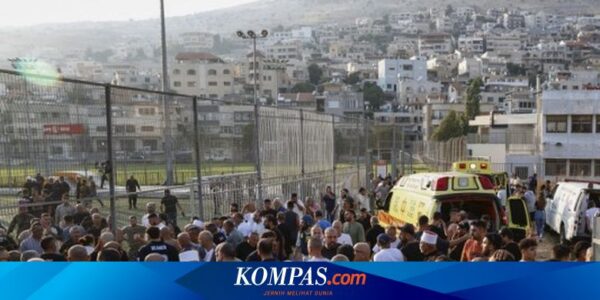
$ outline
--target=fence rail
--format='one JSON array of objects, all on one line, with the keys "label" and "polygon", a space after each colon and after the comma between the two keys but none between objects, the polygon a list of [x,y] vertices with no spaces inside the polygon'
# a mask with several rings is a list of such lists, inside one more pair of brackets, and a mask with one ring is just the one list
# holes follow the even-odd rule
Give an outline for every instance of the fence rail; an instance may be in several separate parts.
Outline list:
[{"label": "fence rail", "polygon": [[180,200],[187,215],[208,219],[226,214],[231,203],[255,202],[260,206],[264,198],[287,198],[293,191],[301,196],[318,198],[328,184],[338,190],[344,187],[354,190],[367,185],[371,159],[367,154],[371,122],[360,118],[329,115],[319,112],[229,103],[224,101],[174,93],[167,93],[65,78],[55,78],[0,69],[0,193],[0,224],[6,225],[19,209],[20,190],[26,186],[39,192],[32,196],[34,205],[45,207],[51,201],[61,201],[54,188],[59,186],[56,182],[62,176],[68,186],[73,201],[86,199],[88,190],[93,184],[97,190],[97,198],[103,202],[102,212],[114,216],[115,225],[125,225],[129,215],[137,212],[130,209],[125,184],[132,175],[143,188],[138,194],[138,213],[145,201],[159,202],[163,191],[169,187]]}]

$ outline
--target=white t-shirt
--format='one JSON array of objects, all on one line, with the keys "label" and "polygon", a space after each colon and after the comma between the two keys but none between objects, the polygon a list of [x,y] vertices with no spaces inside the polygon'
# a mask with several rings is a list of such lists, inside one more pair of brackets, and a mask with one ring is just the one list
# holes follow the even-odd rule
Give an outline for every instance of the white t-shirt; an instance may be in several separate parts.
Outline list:
[{"label": "white t-shirt", "polygon": [[342,245],[353,245],[352,240],[350,235],[346,233],[342,233],[340,237],[338,237],[337,242]]},{"label": "white t-shirt", "polygon": [[382,249],[377,253],[373,256],[373,261],[378,262],[401,262],[405,260],[403,255],[401,251],[399,249],[395,248],[385,248],[387,249]]},{"label": "white t-shirt", "polygon": [[205,262],[211,262],[212,258],[214,254],[214,250],[215,248],[210,249],[212,250],[207,251],[205,256],[203,260]]},{"label": "white t-shirt", "polygon": [[[400,239],[396,239],[396,240],[390,243],[390,248],[398,248],[398,246],[400,243],[401,242]],[[373,253],[378,253],[380,250],[380,248],[378,244],[377,244],[372,248]]]},{"label": "white t-shirt", "polygon": [[150,227],[149,220],[148,221],[149,214],[147,213],[148,214],[144,214],[141,221],[142,225],[143,226],[148,228]]},{"label": "white t-shirt", "polygon": [[371,211],[370,207],[369,198],[360,194],[357,194],[356,199],[357,197],[359,208],[359,209],[364,208],[368,211],[370,212]]}]

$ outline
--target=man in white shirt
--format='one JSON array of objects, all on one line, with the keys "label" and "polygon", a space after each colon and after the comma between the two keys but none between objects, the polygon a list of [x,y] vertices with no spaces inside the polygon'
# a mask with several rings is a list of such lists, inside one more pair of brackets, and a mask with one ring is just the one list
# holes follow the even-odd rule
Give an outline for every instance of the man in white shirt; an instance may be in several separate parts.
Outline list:
[{"label": "man in white shirt", "polygon": [[357,195],[358,205],[358,209],[360,212],[360,209],[364,208],[368,211],[366,212],[371,212],[370,204],[370,200],[367,194],[367,192],[366,188],[362,187],[361,187]]},{"label": "man in white shirt", "polygon": [[337,242],[342,245],[353,245],[352,237],[348,234],[343,232],[342,227],[342,223],[338,220],[337,220],[333,222],[332,226],[336,231],[338,235],[338,237]]},{"label": "man in white shirt", "polygon": [[205,230],[200,233],[199,238],[200,245],[203,250],[204,250],[205,254],[204,258],[204,262],[212,262],[216,261],[215,250],[215,246],[213,240],[213,236],[209,231]]},{"label": "man in white shirt", "polygon": [[143,215],[142,220],[142,224],[144,227],[149,228],[150,226],[150,224],[148,218],[151,214],[156,213],[156,204],[153,202],[148,202],[146,205],[146,209],[147,213]]},{"label": "man in white shirt", "polygon": [[373,261],[378,262],[401,262],[405,261],[404,256],[400,250],[396,248],[390,248],[391,238],[388,234],[383,233],[378,236],[377,241],[378,245],[381,250],[373,256]]},{"label": "man in white shirt", "polygon": [[507,196],[507,192],[505,188],[501,187],[499,187],[499,192],[498,190],[497,197],[499,198],[501,206],[504,207],[506,206]]},{"label": "man in white shirt", "polygon": [[[390,238],[390,248],[399,248],[399,246],[401,241],[397,238],[397,234],[396,227],[392,226],[388,226],[390,227],[387,227],[385,232]],[[381,249],[378,242],[373,248],[373,253],[378,253]]]}]

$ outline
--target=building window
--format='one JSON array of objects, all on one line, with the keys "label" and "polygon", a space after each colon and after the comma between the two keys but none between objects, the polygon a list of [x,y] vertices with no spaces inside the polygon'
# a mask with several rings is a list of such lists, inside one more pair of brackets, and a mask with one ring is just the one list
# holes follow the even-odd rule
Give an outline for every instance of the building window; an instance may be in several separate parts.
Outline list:
[{"label": "building window", "polygon": [[178,69],[174,69],[173,72],[174,75],[178,75],[182,72]]},{"label": "building window", "polygon": [[187,70],[187,75],[196,75],[196,70],[192,69],[188,69],[190,70]]},{"label": "building window", "polygon": [[125,126],[121,125],[116,125],[115,128],[114,132],[117,134],[120,134],[125,132]]},{"label": "building window", "polygon": [[138,110],[139,114],[140,115],[155,115],[155,109],[153,108],[141,108]]},{"label": "building window", "polygon": [[107,130],[106,126],[97,126],[96,129],[97,132],[106,132]]},{"label": "building window", "polygon": [[566,160],[550,159],[546,159],[545,162],[545,170],[546,176],[566,176]]},{"label": "building window", "polygon": [[411,71],[413,70],[413,66],[411,65],[403,65],[403,70],[406,71]]},{"label": "building window", "polygon": [[595,171],[595,175],[593,176],[597,177],[600,177],[600,160],[595,160],[595,165],[594,167]]},{"label": "building window", "polygon": [[154,127],[152,126],[141,126],[141,131],[144,132],[152,132],[154,131]]},{"label": "building window", "polygon": [[592,176],[591,175],[591,169],[592,161],[590,160],[570,160],[569,165],[569,176],[586,177]]},{"label": "building window", "polygon": [[196,82],[194,81],[190,81],[192,82],[187,82],[187,87],[196,87]]},{"label": "building window", "polygon": [[175,87],[181,87],[181,82],[177,81],[175,81],[173,85]]},{"label": "building window", "polygon": [[63,155],[64,151],[63,153],[63,147],[59,146],[51,146],[51,147],[50,151],[52,155]]},{"label": "building window", "polygon": [[158,144],[157,140],[143,140],[142,143],[144,149],[146,150],[153,151],[157,151],[158,149]]},{"label": "building window", "polygon": [[232,72],[228,69],[224,69],[223,72],[224,75],[228,75]]},{"label": "building window", "polygon": [[217,86],[217,82],[209,82],[208,85],[211,86]]},{"label": "building window", "polygon": [[592,115],[572,115],[571,118],[572,119],[571,124],[571,132],[574,133],[592,133],[592,119],[593,119]]},{"label": "building window", "polygon": [[216,94],[210,94],[209,97],[211,99],[217,99],[218,97],[218,95]]},{"label": "building window", "polygon": [[600,133],[600,115],[596,115],[596,133]]},{"label": "building window", "polygon": [[223,82],[224,86],[231,86],[231,82],[224,82],[224,84]]},{"label": "building window", "polygon": [[208,75],[212,76],[216,76],[217,75],[217,71],[213,69],[211,69],[208,71]]},{"label": "building window", "polygon": [[548,115],[546,118],[546,132],[549,133],[566,133],[567,131],[567,116],[565,115]]},{"label": "building window", "polygon": [[125,129],[127,133],[135,133],[135,126],[133,125],[126,125]]}]

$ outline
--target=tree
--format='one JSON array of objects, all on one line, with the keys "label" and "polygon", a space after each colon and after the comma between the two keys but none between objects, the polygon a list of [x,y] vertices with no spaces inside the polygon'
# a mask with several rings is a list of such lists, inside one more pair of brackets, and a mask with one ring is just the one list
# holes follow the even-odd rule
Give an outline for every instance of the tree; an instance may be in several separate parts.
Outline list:
[{"label": "tree", "polygon": [[318,85],[320,83],[322,75],[323,75],[323,71],[318,65],[313,63],[308,67],[309,77],[310,82],[314,85]]},{"label": "tree", "polygon": [[359,83],[357,82],[360,82],[360,73],[358,72],[354,72],[350,74],[349,74],[347,78],[343,81],[347,84],[352,85]]},{"label": "tree", "polygon": [[364,100],[369,102],[373,110],[378,110],[381,105],[383,105],[385,98],[385,94],[381,88],[375,84],[374,83],[366,82],[363,89]]},{"label": "tree", "polygon": [[309,82],[301,82],[294,85],[291,90],[292,93],[311,93],[315,90],[315,86]]},{"label": "tree", "polygon": [[463,135],[461,123],[460,118],[455,111],[450,111],[448,115],[444,118],[437,129],[433,132],[432,138],[436,141],[446,141],[452,138],[459,137]]},{"label": "tree", "polygon": [[480,97],[481,87],[483,86],[483,82],[480,77],[470,81],[466,93],[466,108],[465,112],[466,116],[467,124],[465,128],[463,128],[465,134],[470,131],[468,125],[468,121],[474,119],[480,112]]}]

